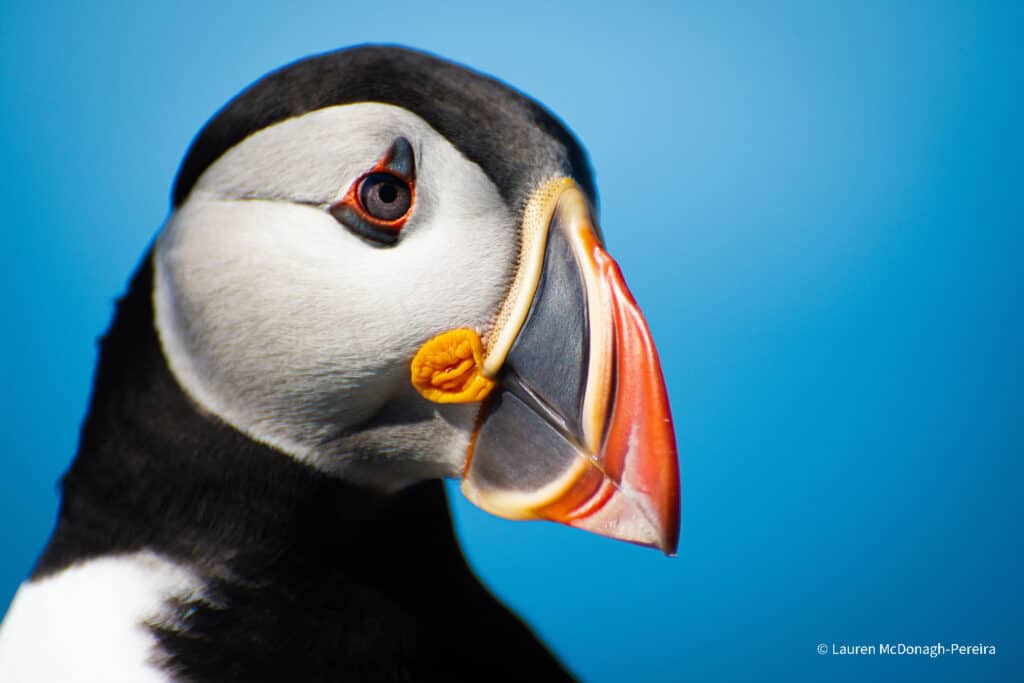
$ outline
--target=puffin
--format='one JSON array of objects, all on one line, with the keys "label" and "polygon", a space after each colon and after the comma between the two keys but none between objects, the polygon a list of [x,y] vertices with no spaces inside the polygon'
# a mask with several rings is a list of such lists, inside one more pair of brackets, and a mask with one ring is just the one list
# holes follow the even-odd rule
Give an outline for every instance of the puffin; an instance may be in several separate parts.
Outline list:
[{"label": "puffin", "polygon": [[175,178],[168,217],[131,278],[100,345],[93,387],[74,460],[63,477],[57,523],[30,577],[20,587],[0,628],[0,680],[141,682],[286,681],[572,680],[570,673],[516,615],[494,598],[467,566],[453,531],[442,479],[461,479],[461,491],[475,506],[506,519],[551,521],[673,554],[677,546],[680,510],[677,448],[663,374],[648,325],[604,245],[596,217],[597,193],[586,152],[568,128],[545,107],[498,80],[430,54],[394,46],[365,45],[305,58],[262,77],[217,111],[193,140]]}]

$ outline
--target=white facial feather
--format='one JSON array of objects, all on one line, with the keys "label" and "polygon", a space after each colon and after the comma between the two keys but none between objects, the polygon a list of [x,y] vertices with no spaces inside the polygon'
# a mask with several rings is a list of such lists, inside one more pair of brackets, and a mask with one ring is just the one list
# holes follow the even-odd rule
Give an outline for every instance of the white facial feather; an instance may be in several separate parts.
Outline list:
[{"label": "white facial feather", "polygon": [[159,666],[162,656],[157,647],[157,640],[146,624],[174,628],[173,610],[167,605],[170,600],[189,602],[200,600],[199,582],[186,570],[151,553],[146,552],[98,559],[72,566],[50,577],[22,584],[0,628],[0,681],[7,683],[33,683],[39,681],[61,681],[71,683],[156,683],[170,680],[170,674]]},{"label": "white facial feather", "polygon": [[[409,362],[421,343],[452,327],[471,327],[484,334],[507,292],[518,251],[518,229],[513,215],[488,177],[420,118],[403,109],[375,102],[325,108],[262,130],[230,150],[204,173],[187,202],[171,216],[156,245],[156,303],[158,332],[173,373],[196,402],[246,434],[327,471],[346,473],[357,459],[343,437],[356,426],[397,404],[405,415],[417,415],[418,428],[392,428],[391,438],[382,442],[421,469],[456,475],[461,468],[476,409],[472,406],[439,406],[414,395],[409,385]],[[397,244],[383,248],[368,243],[337,222],[325,209],[379,160],[399,135],[409,140],[416,152],[416,197],[412,212]]]}]

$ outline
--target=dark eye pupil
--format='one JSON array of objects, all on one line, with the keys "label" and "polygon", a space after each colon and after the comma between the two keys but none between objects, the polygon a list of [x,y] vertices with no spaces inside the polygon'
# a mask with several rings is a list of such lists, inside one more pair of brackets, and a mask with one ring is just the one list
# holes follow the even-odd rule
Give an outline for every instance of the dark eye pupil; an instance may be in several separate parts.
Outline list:
[{"label": "dark eye pupil", "polygon": [[365,211],[374,218],[384,221],[394,221],[404,216],[411,206],[411,192],[409,187],[401,178],[385,173],[375,173],[366,177],[362,182],[360,189],[360,199]]},{"label": "dark eye pupil", "polygon": [[386,203],[393,203],[396,199],[398,195],[398,192],[394,185],[388,184],[380,184],[378,192],[379,198]]}]

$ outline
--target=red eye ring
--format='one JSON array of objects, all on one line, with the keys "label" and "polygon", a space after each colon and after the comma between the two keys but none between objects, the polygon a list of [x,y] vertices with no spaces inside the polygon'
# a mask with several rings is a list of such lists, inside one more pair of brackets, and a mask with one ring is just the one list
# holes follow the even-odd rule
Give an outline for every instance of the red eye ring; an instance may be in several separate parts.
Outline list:
[{"label": "red eye ring", "polygon": [[414,196],[412,185],[406,180],[388,172],[372,172],[364,176],[354,184],[352,194],[356,204],[355,206],[365,220],[369,220],[380,226],[391,226],[404,224],[412,208]]},{"label": "red eye ring", "polygon": [[415,205],[415,167],[412,147],[406,139],[399,137],[374,167],[355,180],[348,189],[343,198],[329,207],[329,212],[341,223],[360,236],[384,244],[395,244],[399,233],[410,216]]}]

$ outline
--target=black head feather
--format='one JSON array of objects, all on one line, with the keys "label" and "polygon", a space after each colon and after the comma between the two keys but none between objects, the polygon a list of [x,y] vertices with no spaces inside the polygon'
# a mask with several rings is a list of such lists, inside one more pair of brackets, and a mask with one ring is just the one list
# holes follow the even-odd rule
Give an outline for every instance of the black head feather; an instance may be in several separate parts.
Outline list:
[{"label": "black head feather", "polygon": [[554,115],[538,103],[497,80],[432,55],[393,46],[360,46],[302,59],[269,74],[252,84],[215,114],[195,138],[179,170],[171,198],[174,208],[182,204],[203,172],[223,154],[250,135],[275,123],[326,107],[361,102],[379,102],[403,107],[421,117],[488,175],[511,207],[520,209],[534,185],[554,173],[572,176],[596,204],[596,190],[586,153],[571,132]]}]

